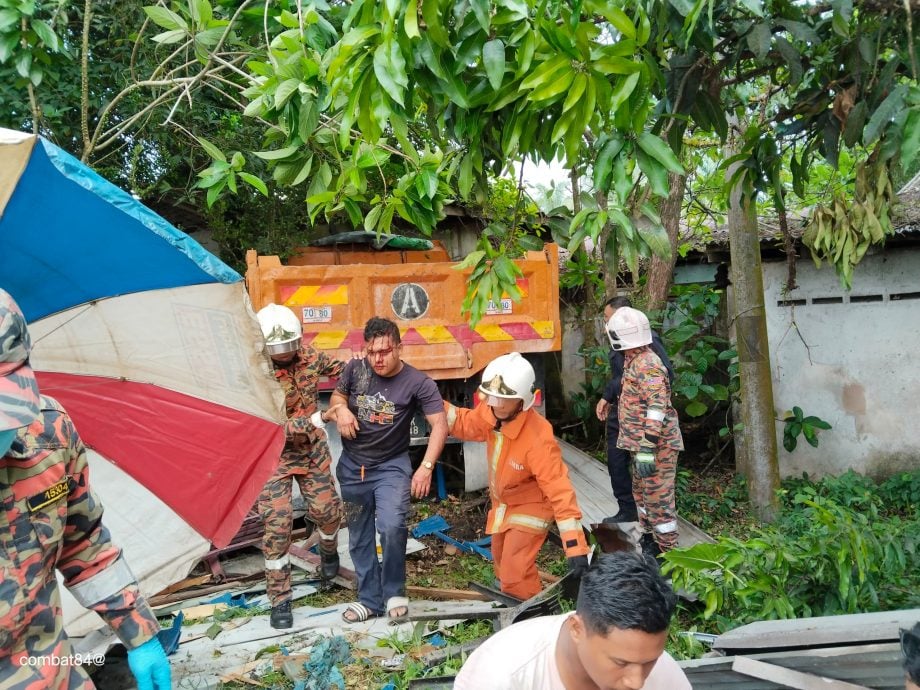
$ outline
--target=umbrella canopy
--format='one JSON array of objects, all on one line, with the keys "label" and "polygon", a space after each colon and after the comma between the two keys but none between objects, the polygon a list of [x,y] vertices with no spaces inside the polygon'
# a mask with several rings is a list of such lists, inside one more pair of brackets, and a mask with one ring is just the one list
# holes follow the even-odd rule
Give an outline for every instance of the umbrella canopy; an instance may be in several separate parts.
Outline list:
[{"label": "umbrella canopy", "polygon": [[[199,244],[68,154],[42,138],[0,129],[0,285],[16,299],[30,324],[33,346],[31,361],[43,393],[59,400],[69,412],[89,450],[92,482],[105,507],[104,521],[123,550],[145,593],[153,593],[184,577],[210,547],[229,543],[277,463],[283,444],[283,397],[262,351],[264,342],[240,275],[203,249]],[[69,635],[79,635],[97,626],[99,618],[85,616],[74,601],[64,597]]]}]

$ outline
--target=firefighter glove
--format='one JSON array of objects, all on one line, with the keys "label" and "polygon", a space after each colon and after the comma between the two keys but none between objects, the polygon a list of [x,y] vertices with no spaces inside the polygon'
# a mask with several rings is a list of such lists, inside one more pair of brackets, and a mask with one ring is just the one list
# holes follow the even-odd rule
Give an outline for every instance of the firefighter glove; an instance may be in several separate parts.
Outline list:
[{"label": "firefighter glove", "polygon": [[171,690],[171,675],[170,666],[164,650],[158,638],[155,636],[137,648],[129,650],[127,655],[129,667],[137,682],[137,690]]},{"label": "firefighter glove", "polygon": [[654,453],[646,451],[641,451],[634,454],[633,458],[637,475],[642,478],[647,478],[652,476],[656,473],[655,457]]},{"label": "firefighter glove", "polygon": [[567,558],[567,563],[569,571],[575,579],[580,579],[587,571],[589,567],[589,562],[587,556],[581,555]]}]

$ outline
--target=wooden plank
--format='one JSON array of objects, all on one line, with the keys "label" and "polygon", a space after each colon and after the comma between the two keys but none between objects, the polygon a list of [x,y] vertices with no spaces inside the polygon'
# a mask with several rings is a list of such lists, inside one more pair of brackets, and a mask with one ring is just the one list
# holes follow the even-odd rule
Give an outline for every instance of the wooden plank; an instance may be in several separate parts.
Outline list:
[{"label": "wooden plank", "polygon": [[733,671],[752,677],[770,681],[795,690],[871,690],[865,686],[852,684],[844,681],[832,679],[825,676],[819,676],[786,668],[747,657],[735,657],[731,667]]},{"label": "wooden plank", "polygon": [[489,597],[481,593],[470,590],[465,590],[446,588],[435,588],[416,586],[407,586],[405,591],[411,596],[429,599],[492,601]]},{"label": "wooden plank", "polygon": [[815,647],[844,644],[877,643],[899,640],[899,629],[910,627],[920,619],[920,608],[896,611],[756,622],[732,630],[718,637],[712,647],[728,654],[737,653],[741,650],[768,650]]},{"label": "wooden plank", "polygon": [[[869,687],[875,690],[904,690],[904,676],[899,643],[887,643],[751,654],[745,656],[773,665]],[[732,665],[737,657],[729,656],[679,661],[692,686],[714,690],[772,690],[781,686],[774,682],[755,678],[732,671]]]},{"label": "wooden plank", "polygon": [[[590,524],[602,522],[604,517],[616,514],[618,509],[610,485],[609,474],[605,465],[564,440],[557,438],[565,461],[568,467],[571,480],[583,514],[581,523],[590,529]],[[710,543],[715,541],[700,529],[678,516],[679,530],[679,545],[684,547],[700,543]]]}]

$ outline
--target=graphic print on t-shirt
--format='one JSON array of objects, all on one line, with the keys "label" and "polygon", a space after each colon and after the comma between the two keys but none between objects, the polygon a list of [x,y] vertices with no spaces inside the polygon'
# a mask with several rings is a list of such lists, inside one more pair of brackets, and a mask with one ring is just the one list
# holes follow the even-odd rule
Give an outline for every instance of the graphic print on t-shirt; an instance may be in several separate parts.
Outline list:
[{"label": "graphic print on t-shirt", "polygon": [[395,407],[394,403],[387,400],[382,393],[378,392],[373,395],[358,395],[356,399],[357,411],[357,418],[371,423],[383,425],[390,425],[394,424]]}]

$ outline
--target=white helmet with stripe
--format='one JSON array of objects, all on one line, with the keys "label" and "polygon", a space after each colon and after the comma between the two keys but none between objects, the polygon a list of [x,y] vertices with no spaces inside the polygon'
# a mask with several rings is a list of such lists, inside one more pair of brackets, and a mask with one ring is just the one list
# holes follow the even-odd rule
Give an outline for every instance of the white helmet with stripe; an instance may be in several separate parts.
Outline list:
[{"label": "white helmet with stripe", "polygon": [[291,310],[281,305],[271,303],[264,307],[258,312],[257,316],[266,344],[268,354],[272,356],[284,354],[297,351],[300,347],[302,336],[302,324]]},{"label": "white helmet with stripe", "polygon": [[513,352],[494,359],[484,370],[479,390],[483,395],[507,399],[517,398],[523,401],[523,410],[528,410],[533,406],[535,398],[535,373],[531,364],[519,353]]},{"label": "white helmet with stripe", "polygon": [[651,344],[652,338],[649,320],[643,312],[630,307],[619,307],[607,322],[606,330],[612,346],[614,350],[628,350]]}]

